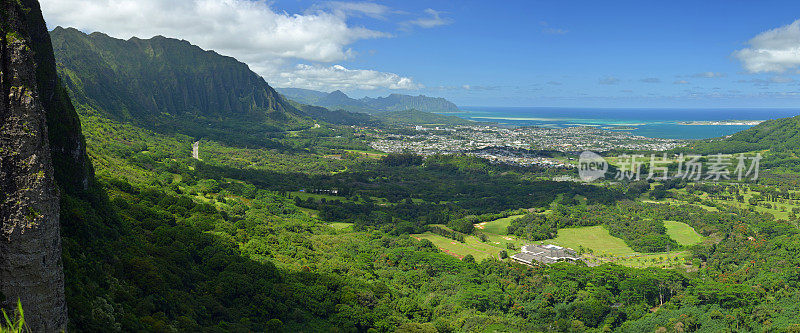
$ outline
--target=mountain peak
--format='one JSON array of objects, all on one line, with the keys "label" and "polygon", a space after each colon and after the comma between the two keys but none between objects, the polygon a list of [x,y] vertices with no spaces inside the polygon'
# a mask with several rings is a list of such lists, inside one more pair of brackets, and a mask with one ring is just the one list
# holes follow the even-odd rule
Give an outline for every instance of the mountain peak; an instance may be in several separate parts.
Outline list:
[{"label": "mountain peak", "polygon": [[340,109],[352,112],[373,113],[377,113],[391,111],[402,111],[412,109],[427,112],[449,112],[458,111],[458,107],[451,102],[443,98],[437,97],[429,97],[422,95],[414,96],[392,93],[385,97],[353,99],[340,90],[336,90],[330,93],[326,93],[312,90],[293,88],[280,88],[282,94],[289,98],[302,103],[333,109]]},{"label": "mountain peak", "polygon": [[345,94],[345,93],[340,90],[335,90],[329,94],[329,96],[338,97],[344,97],[349,98],[349,96]]}]

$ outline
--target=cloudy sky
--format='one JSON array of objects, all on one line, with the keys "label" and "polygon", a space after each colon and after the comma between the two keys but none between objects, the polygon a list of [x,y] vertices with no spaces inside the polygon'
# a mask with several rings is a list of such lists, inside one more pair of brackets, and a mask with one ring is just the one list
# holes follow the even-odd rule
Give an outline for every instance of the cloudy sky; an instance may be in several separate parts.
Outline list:
[{"label": "cloudy sky", "polygon": [[49,27],[74,27],[86,32],[100,31],[118,38],[163,36],[184,39],[192,43],[242,60],[275,87],[295,87],[329,91],[340,89],[356,97],[384,95],[393,92],[447,97],[460,105],[505,106],[662,107],[800,107],[800,2],[796,1],[602,1],[553,0],[549,1],[461,1],[416,0],[396,1],[216,0],[40,0]]}]

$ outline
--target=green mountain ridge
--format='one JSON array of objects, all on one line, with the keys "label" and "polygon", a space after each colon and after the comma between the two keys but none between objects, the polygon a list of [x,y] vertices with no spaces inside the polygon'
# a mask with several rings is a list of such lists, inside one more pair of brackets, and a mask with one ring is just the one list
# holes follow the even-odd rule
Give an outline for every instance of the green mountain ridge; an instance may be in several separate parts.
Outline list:
[{"label": "green mountain ridge", "polygon": [[[205,50],[186,41],[157,36],[150,39],[132,38],[128,40],[117,39],[98,32],[87,34],[73,28],[56,27],[51,33],[57,68],[76,105],[82,112],[95,114],[122,122],[129,122],[157,132],[182,134],[197,138],[208,138],[234,145],[278,148],[287,131],[308,129],[319,123],[339,125],[378,126],[382,124],[402,125],[426,123],[445,124],[467,124],[471,122],[455,117],[410,110],[391,110],[391,104],[385,111],[375,112],[374,108],[339,91],[328,94],[300,89],[288,90],[309,95],[295,101],[284,98],[261,77],[236,59]],[[393,99],[413,100],[418,98],[397,96]],[[345,106],[326,109],[326,105]],[[386,103],[388,99],[374,99]],[[312,99],[318,102],[307,103]]]},{"label": "green mountain ridge", "polygon": [[374,114],[393,111],[403,111],[413,109],[425,112],[454,112],[458,111],[458,107],[453,103],[443,98],[423,96],[425,95],[414,96],[398,94],[390,94],[389,96],[373,98],[367,97],[356,99],[350,97],[341,91],[337,90],[330,93],[306,89],[294,88],[277,88],[278,92],[289,98],[301,103],[325,107],[333,110],[337,109],[341,109],[352,112],[360,112]]},{"label": "green mountain ridge", "polygon": [[780,169],[787,171],[800,172],[800,161],[797,157],[800,152],[800,116],[793,117],[781,118],[768,120],[750,128],[726,137],[699,141],[688,147],[676,149],[676,153],[688,153],[705,155],[722,154],[754,153],[759,151],[764,156],[760,164],[761,169]]},{"label": "green mountain ridge", "polygon": [[392,111],[401,111],[409,109],[414,109],[427,112],[456,112],[459,110],[457,106],[451,102],[443,98],[437,97],[429,97],[424,95],[414,96],[398,94],[391,94],[388,96],[375,98],[365,97],[361,99],[366,104],[381,110]]},{"label": "green mountain ridge", "polygon": [[721,139],[715,139],[699,143],[695,149],[706,152],[735,153],[769,149],[775,151],[779,151],[794,150],[800,148],[800,116],[768,120],[750,128]]},{"label": "green mountain ridge", "polygon": [[310,127],[313,123],[306,115],[285,100],[259,76],[251,71],[247,65],[232,58],[202,49],[187,42],[158,36],[148,39],[132,38],[128,40],[116,39],[97,32],[88,35],[75,29],[57,27],[51,33],[58,70],[77,105],[115,120],[132,122],[143,127],[163,132],[175,132],[192,136],[217,138],[225,141],[257,144],[270,138],[269,133]]}]

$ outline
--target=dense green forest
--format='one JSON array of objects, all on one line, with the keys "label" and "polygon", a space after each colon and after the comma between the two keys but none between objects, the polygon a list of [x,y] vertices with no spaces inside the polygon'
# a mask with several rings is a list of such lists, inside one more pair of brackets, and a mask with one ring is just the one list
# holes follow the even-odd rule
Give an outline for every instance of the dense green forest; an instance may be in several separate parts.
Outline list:
[{"label": "dense green forest", "polygon": [[[244,330],[327,331],[328,326],[347,331],[435,330],[440,332],[508,330],[515,331],[609,329],[636,332],[664,327],[676,331],[754,330],[763,326],[788,328],[797,316],[798,279],[796,250],[800,244],[797,228],[767,215],[732,209],[715,212],[689,205],[682,207],[611,200],[629,198],[625,191],[535,180],[536,170],[520,171],[467,157],[392,155],[379,159],[362,156],[334,160],[319,154],[286,154],[229,147],[213,142],[202,143],[201,162],[190,158],[190,137],[162,135],[86,114],[83,118],[90,155],[110,197],[112,211],[100,212],[67,198],[64,246],[71,324],[75,330]],[[692,257],[704,263],[693,271],[629,268],[608,264],[599,267],[559,264],[532,268],[506,261],[465,262],[439,251],[432,243],[403,236],[429,224],[463,220],[473,214],[537,206],[550,208],[556,207],[540,221],[530,215],[513,223],[519,234],[536,240],[539,226],[547,239],[561,227],[607,224],[614,233],[637,249],[658,251],[667,243],[678,249],[657,225],[642,221],[678,220],[719,241],[691,247]],[[292,195],[301,187],[307,190],[340,188],[341,192],[326,199],[304,200]],[[339,231],[328,226],[328,221],[355,221],[355,231]],[[255,163],[236,167],[239,157]],[[642,241],[642,234],[652,235],[654,242]],[[712,188],[696,188],[700,191],[720,192]],[[566,200],[569,195],[583,200]]]},{"label": "dense green forest", "polygon": [[[602,183],[588,184],[552,181],[553,169],[497,164],[467,155],[378,154],[369,148],[369,138],[355,125],[387,129],[370,117],[289,103],[232,58],[224,61],[189,44],[165,39],[120,41],[100,34],[85,35],[75,30],[54,30],[59,70],[74,100],[97,179],[79,191],[69,186],[62,197],[63,258],[70,331],[464,332],[599,331],[647,332],[792,331],[799,330],[800,305],[800,231],[789,207],[796,203],[798,178],[767,173],[761,183],[728,185],[688,184],[684,181]],[[628,267],[611,263],[591,267],[583,262],[528,266],[509,259],[462,260],[410,235],[430,231],[456,242],[479,235],[475,224],[520,215],[509,222],[508,234],[527,241],[553,239],[565,228],[601,226],[639,252],[687,251],[686,264],[669,269]],[[159,50],[167,72],[149,71],[153,66],[137,68],[130,59],[105,60],[69,49],[76,40],[105,48],[124,47],[130,57],[144,57],[142,49]],[[193,98],[179,99],[141,86],[174,72],[187,82],[169,82],[197,97],[209,81],[226,87],[204,105]],[[683,247],[667,233],[664,221],[683,222],[704,237],[701,243]],[[184,55],[213,58],[209,68],[189,68],[173,61]],[[199,142],[199,160],[191,156],[194,142]],[[253,85],[226,85],[239,78]],[[773,147],[751,145],[747,151]],[[118,74],[131,84],[113,80]]]},{"label": "dense green forest", "polygon": [[712,139],[696,143],[689,147],[680,148],[675,151],[680,152],[708,155],[721,153],[726,154],[752,152],[760,152],[765,156],[761,164],[767,169],[786,171],[793,173],[800,172],[800,160],[798,156],[800,144],[800,116],[768,120],[758,125],[725,138]]}]

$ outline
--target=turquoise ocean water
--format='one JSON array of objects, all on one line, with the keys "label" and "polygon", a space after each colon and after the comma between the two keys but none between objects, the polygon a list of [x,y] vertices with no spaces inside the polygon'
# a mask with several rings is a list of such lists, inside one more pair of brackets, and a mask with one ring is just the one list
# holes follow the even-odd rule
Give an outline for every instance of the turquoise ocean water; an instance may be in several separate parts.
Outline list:
[{"label": "turquoise ocean water", "polygon": [[620,130],[647,137],[682,139],[700,139],[726,136],[748,128],[753,125],[692,125],[680,124],[687,122],[731,121],[736,120],[749,121],[789,117],[800,115],[800,109],[647,109],[575,108],[532,107],[462,107],[462,112],[447,114],[478,121],[489,121],[497,123],[518,126],[535,126],[557,128],[573,126],[594,126],[607,129]]}]

